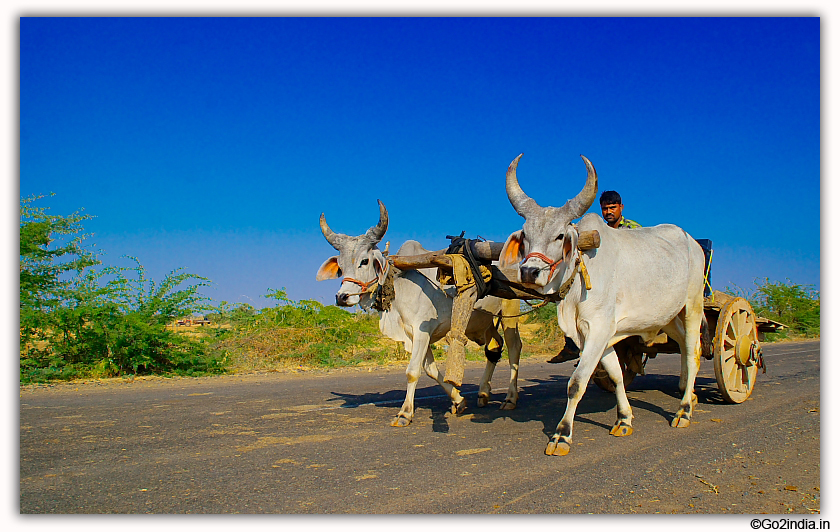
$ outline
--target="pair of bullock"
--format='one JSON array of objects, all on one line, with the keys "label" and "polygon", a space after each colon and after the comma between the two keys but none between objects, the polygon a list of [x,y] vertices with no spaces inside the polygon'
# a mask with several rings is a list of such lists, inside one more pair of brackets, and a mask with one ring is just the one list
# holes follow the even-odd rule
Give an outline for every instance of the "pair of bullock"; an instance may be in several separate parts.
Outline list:
[{"label": "pair of bullock", "polygon": [[[599,361],[614,382],[618,417],[609,434],[626,437],[632,433],[632,412],[626,395],[621,368],[613,345],[625,338],[637,335],[647,342],[663,331],[680,344],[681,362],[680,388],[683,393],[680,407],[671,423],[672,427],[688,427],[697,398],[693,391],[701,354],[701,331],[707,327],[703,310],[704,253],[695,240],[679,227],[668,224],[631,230],[610,229],[596,213],[583,216],[597,196],[597,174],[591,162],[581,155],[588,172],[583,190],[561,207],[541,207],[520,188],[516,173],[521,154],[509,166],[506,176],[506,192],[513,207],[525,220],[522,229],[510,234],[502,250],[498,267],[518,266],[518,281],[547,295],[567,287],[568,293],[557,305],[559,328],[581,348],[580,361],[569,379],[565,412],[545,450],[548,455],[566,455],[570,450],[575,410]],[[394,271],[394,298],[391,308],[381,313],[380,332],[404,344],[411,357],[406,371],[408,383],[405,401],[391,425],[408,426],[414,414],[414,395],[421,368],[444,388],[451,399],[453,413],[463,412],[465,402],[457,387],[443,380],[435,364],[430,345],[444,337],[450,329],[454,288],[445,288],[438,283],[435,269]],[[317,280],[344,277],[336,298],[337,305],[370,308],[373,303],[371,284],[384,282],[392,266],[377,246],[387,230],[388,214],[380,200],[380,222],[361,236],[352,237],[331,231],[322,213],[320,222],[323,235],[340,254],[327,260],[318,271]],[[465,335],[480,345],[501,345],[502,341],[492,319],[501,315],[504,339],[508,345],[511,379],[502,409],[514,409],[518,398],[517,377],[521,344],[515,319],[503,317],[516,314],[519,300],[506,301],[490,295],[476,302]],[[491,349],[479,389],[478,406],[486,406],[490,396],[490,381],[498,358]],[[576,246],[580,232],[598,230],[601,240],[600,247],[583,251]],[[396,255],[418,255],[427,252],[417,241],[406,241]]]}]

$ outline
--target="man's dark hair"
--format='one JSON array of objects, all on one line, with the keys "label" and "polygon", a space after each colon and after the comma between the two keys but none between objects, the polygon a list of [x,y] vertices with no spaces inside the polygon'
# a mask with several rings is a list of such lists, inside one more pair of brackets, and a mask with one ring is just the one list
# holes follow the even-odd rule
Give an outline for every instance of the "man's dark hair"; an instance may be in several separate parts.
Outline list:
[{"label": "man's dark hair", "polygon": [[601,205],[610,204],[621,204],[622,202],[621,197],[618,192],[612,190],[608,190],[603,192],[600,197],[599,201]]}]

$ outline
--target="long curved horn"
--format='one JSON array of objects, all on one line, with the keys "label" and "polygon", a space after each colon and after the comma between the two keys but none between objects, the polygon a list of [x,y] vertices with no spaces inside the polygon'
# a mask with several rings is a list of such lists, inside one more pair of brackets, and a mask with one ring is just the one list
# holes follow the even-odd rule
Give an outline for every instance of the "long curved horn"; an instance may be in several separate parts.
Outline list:
[{"label": "long curved horn", "polygon": [[331,230],[326,221],[324,213],[322,213],[320,217],[320,227],[322,232],[326,239],[335,249],[340,251],[339,248],[343,240],[344,235],[336,233],[332,230]]},{"label": "long curved horn", "polygon": [[382,201],[377,199],[380,211],[380,218],[378,223],[367,231],[365,234],[375,242],[379,242],[383,237],[387,230],[389,220],[387,210]]},{"label": "long curved horn", "polygon": [[597,195],[598,181],[596,170],[590,161],[585,156],[580,155],[584,162],[587,168],[587,180],[581,192],[575,197],[570,200],[566,204],[573,219],[583,216],[593,203]]},{"label": "long curved horn", "polygon": [[536,213],[541,207],[523,191],[518,182],[516,171],[519,161],[523,154],[521,154],[513,160],[508,169],[506,175],[506,191],[510,202],[518,214],[526,219],[531,215]]}]

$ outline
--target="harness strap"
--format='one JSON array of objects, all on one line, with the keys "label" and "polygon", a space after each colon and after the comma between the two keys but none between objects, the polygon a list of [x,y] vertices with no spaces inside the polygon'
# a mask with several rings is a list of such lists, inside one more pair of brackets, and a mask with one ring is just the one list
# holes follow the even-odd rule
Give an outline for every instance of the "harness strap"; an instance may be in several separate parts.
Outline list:
[{"label": "harness strap", "polygon": [[556,293],[559,300],[563,299],[567,296],[575,277],[579,270],[580,261],[578,259],[575,264],[575,271],[568,278],[558,289]]},{"label": "harness strap", "polygon": [[[476,254],[474,246],[477,239],[465,239],[463,230],[460,235],[456,236],[446,235],[451,242],[445,254],[449,257],[459,255],[463,257],[471,273],[467,276],[471,278],[469,285],[475,284],[477,288],[478,300],[484,297],[490,292],[489,277],[485,271],[489,261],[483,261],[476,258]],[[439,270],[438,277],[440,281],[442,272],[443,271]],[[480,236],[477,237],[482,241],[485,240]],[[459,288],[459,294],[463,289]],[[455,275],[456,279],[460,276]]]},{"label": "harness strap", "polygon": [[474,310],[480,311],[490,315],[494,316],[494,326],[497,330],[501,319],[506,318],[517,318],[531,313],[547,304],[553,301],[546,299],[535,305],[531,305],[526,299],[525,301],[532,309],[516,314],[512,315],[498,314],[494,314],[487,310],[478,308]]},{"label": "harness strap", "polygon": [[707,286],[711,295],[711,301],[714,301],[714,291],[713,291],[709,281],[710,270],[712,262],[713,250],[710,250],[708,264],[705,271],[704,276],[704,291]]},{"label": "harness strap", "polygon": [[577,259],[580,265],[580,270],[585,286],[587,290],[591,290],[591,281],[585,263],[583,259],[583,255],[579,255],[578,259]]}]

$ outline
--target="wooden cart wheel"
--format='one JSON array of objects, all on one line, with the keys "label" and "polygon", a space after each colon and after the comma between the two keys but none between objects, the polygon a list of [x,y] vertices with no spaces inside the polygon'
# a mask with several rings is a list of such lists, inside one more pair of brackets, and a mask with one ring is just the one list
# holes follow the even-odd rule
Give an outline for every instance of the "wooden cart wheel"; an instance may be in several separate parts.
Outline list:
[{"label": "wooden cart wheel", "polygon": [[[617,354],[622,371],[625,390],[633,380],[637,373],[628,367],[628,357],[633,356],[625,346],[620,343],[614,346]],[[607,392],[614,393],[615,387],[607,372],[599,362],[592,376],[591,381],[595,383],[598,387]]]},{"label": "wooden cart wheel", "polygon": [[760,346],[757,335],[755,315],[750,305],[745,299],[737,297],[725,304],[721,310],[718,318],[713,347],[714,351],[713,356],[716,379],[724,400],[730,403],[741,403],[749,397],[755,384],[758,370],[758,357]]}]

